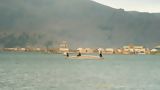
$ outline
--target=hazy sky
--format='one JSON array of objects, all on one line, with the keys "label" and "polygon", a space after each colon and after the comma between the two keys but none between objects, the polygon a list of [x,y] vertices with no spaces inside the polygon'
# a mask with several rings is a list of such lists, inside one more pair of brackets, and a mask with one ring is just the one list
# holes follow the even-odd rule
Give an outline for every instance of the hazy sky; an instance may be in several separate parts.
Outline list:
[{"label": "hazy sky", "polygon": [[133,11],[148,12],[152,12],[150,13],[155,12],[160,12],[160,0],[94,0],[92,1],[96,1],[102,4],[110,6],[116,8],[122,8],[128,11]]}]

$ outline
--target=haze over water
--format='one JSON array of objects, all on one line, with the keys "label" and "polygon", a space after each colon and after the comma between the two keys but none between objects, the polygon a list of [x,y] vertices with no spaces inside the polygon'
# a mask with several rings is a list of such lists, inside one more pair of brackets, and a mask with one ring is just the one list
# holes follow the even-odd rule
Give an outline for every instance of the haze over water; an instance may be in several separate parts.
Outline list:
[{"label": "haze over water", "polygon": [[63,55],[58,55],[38,53],[24,53],[4,52],[0,52],[0,90],[160,90],[160,74],[159,70],[160,62],[160,56],[158,55],[104,55],[105,60],[74,60],[64,59]]}]

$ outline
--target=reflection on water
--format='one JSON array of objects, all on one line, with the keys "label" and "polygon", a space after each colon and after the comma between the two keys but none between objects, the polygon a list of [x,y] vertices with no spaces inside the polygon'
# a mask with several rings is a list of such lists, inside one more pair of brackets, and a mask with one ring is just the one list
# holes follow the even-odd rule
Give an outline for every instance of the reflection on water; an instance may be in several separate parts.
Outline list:
[{"label": "reflection on water", "polygon": [[63,55],[44,54],[40,53],[15,53],[1,52],[0,55],[0,90],[160,90],[160,74],[159,70],[160,62],[160,56],[144,55],[131,56],[127,55],[105,55],[104,57],[105,59],[101,61],[102,60],[74,60],[64,59]]}]

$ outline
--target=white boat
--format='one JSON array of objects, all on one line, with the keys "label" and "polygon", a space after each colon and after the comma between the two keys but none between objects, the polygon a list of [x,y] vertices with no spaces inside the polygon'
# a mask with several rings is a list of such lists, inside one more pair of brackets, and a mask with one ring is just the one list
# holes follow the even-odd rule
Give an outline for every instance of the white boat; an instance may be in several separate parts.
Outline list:
[{"label": "white boat", "polygon": [[71,59],[84,59],[85,61],[85,59],[98,60],[105,59],[98,56],[88,55],[83,55],[81,56],[71,56],[66,58]]}]

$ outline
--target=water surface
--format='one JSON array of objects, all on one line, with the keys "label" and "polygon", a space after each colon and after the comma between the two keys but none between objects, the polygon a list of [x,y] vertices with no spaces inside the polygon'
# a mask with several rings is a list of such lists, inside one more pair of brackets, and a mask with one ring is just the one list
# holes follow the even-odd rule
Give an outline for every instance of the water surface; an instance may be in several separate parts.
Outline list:
[{"label": "water surface", "polygon": [[160,90],[160,56],[158,55],[104,55],[105,60],[73,60],[65,59],[62,55],[38,53],[24,53],[4,52],[0,52],[0,90]]}]

